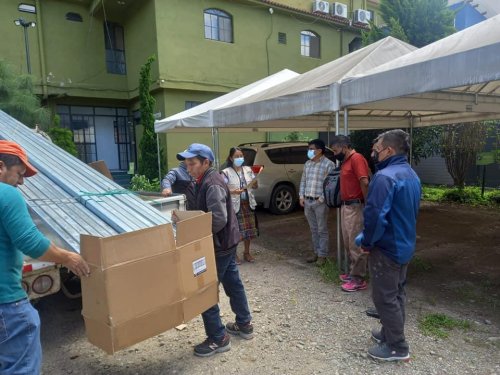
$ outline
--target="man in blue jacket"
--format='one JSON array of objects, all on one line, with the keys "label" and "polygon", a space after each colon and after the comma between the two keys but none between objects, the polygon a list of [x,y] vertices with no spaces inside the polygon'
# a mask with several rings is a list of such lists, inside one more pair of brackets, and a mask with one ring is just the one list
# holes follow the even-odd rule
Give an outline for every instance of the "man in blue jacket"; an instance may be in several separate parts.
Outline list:
[{"label": "man in blue jacket", "polygon": [[420,180],[406,160],[409,149],[409,138],[407,133],[399,129],[385,132],[378,136],[372,148],[372,158],[378,170],[370,184],[364,214],[364,230],[356,239],[358,245],[369,254],[369,268],[372,285],[372,296],[382,324],[381,330],[372,330],[372,338],[379,344],[367,350],[370,356],[377,359],[389,361],[405,360],[409,359],[409,347],[404,334],[405,312],[405,287],[408,264],[414,254],[416,238],[416,226],[421,194]]}]

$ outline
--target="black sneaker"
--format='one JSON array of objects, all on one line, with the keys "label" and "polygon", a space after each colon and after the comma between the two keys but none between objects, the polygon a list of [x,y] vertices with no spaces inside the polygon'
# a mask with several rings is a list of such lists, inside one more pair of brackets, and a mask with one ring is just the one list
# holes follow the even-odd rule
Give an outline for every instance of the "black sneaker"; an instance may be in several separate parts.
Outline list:
[{"label": "black sneaker", "polygon": [[203,343],[199,344],[194,347],[194,355],[202,357],[208,357],[218,353],[229,351],[231,348],[230,336],[226,334],[223,339],[219,342],[215,342],[214,340],[207,338]]},{"label": "black sneaker", "polygon": [[379,344],[385,342],[385,338],[381,330],[373,328],[371,332],[371,336],[374,341]]},{"label": "black sneaker", "polygon": [[226,324],[226,328],[227,332],[234,335],[238,335],[245,339],[249,340],[253,338],[254,337],[253,332],[253,326],[251,322],[248,323],[244,325],[239,325],[239,324],[235,322],[233,323],[228,323]]},{"label": "black sneaker", "polygon": [[378,312],[375,308],[368,308],[365,312],[367,316],[377,319],[380,319],[380,316]]},{"label": "black sneaker", "polygon": [[372,358],[385,361],[408,361],[410,357],[408,349],[396,349],[389,347],[387,343],[384,343],[374,346],[368,350],[368,353]]}]

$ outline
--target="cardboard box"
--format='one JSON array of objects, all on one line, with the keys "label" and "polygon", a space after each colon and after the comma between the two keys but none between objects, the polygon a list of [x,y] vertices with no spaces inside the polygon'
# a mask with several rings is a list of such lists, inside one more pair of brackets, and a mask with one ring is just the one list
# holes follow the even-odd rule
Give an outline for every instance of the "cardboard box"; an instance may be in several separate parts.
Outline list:
[{"label": "cardboard box", "polygon": [[218,284],[211,229],[211,214],[192,212],[180,214],[182,220],[176,224],[176,240],[172,226],[167,224],[110,237],[104,238],[87,235],[81,235],[81,253],[91,267],[91,276],[82,279],[83,314],[88,340],[92,343],[110,354],[156,335],[190,320],[218,302]]},{"label": "cardboard box", "polygon": [[110,171],[105,162],[106,161],[100,160],[94,162],[88,163],[88,165],[102,174],[108,178],[112,180],[113,180],[113,177]]}]

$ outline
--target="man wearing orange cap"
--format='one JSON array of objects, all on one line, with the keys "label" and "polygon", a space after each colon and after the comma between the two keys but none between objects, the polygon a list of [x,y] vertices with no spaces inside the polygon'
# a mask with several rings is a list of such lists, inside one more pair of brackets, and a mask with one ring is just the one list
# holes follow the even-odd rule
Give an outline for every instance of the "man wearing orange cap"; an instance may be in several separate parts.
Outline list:
[{"label": "man wearing orange cap", "polygon": [[23,260],[23,256],[27,255],[33,258],[62,264],[80,277],[88,275],[90,271],[88,265],[78,254],[56,247],[37,229],[30,216],[25,201],[16,187],[24,183],[24,178],[32,176],[38,172],[29,162],[25,151],[17,144],[10,141],[0,140],[0,374],[39,374],[41,370],[40,318],[37,312],[31,305],[21,285]]}]

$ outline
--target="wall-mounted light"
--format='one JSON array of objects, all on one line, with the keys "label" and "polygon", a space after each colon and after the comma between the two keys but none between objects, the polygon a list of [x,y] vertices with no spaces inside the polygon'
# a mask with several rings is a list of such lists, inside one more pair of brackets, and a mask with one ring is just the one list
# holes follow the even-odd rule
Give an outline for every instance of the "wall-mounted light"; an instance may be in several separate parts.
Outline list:
[{"label": "wall-mounted light", "polygon": [[18,7],[18,10],[22,12],[31,13],[35,14],[36,12],[36,7],[33,5],[21,3]]}]

